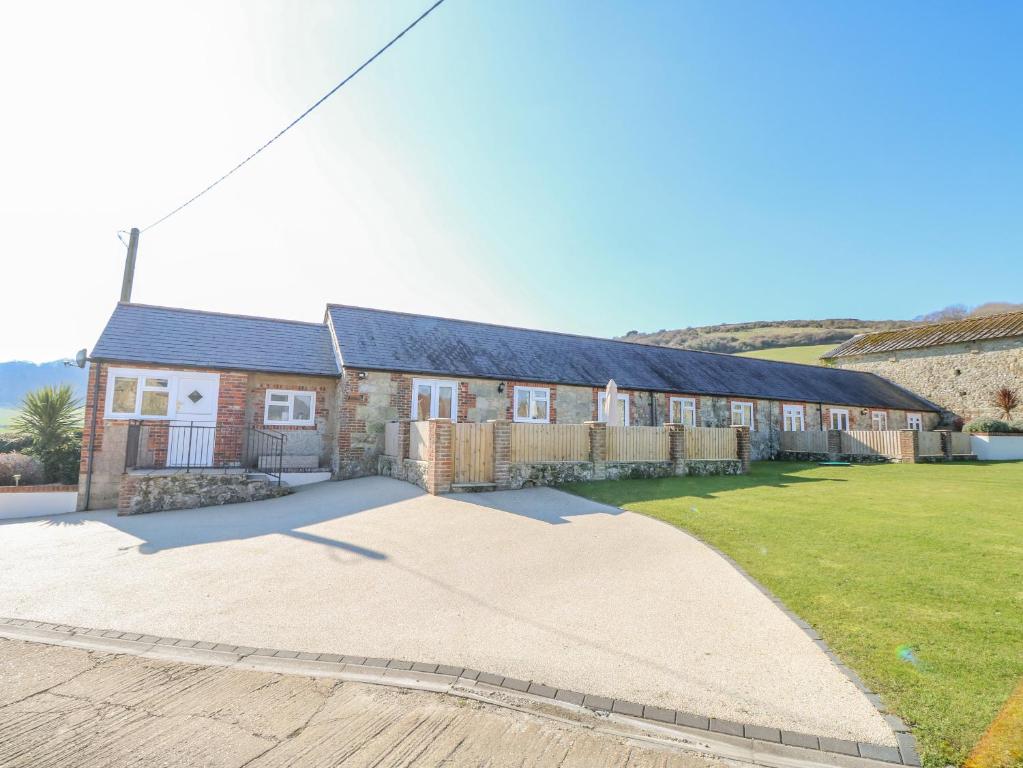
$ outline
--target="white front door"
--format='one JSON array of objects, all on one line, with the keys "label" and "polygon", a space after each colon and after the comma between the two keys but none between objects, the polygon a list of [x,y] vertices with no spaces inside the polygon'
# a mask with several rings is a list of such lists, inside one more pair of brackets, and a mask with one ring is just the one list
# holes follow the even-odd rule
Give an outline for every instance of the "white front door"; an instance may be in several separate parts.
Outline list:
[{"label": "white front door", "polygon": [[214,374],[182,374],[176,378],[175,407],[176,419],[169,424],[167,467],[193,466],[213,466],[219,386],[219,377]]},{"label": "white front door", "polygon": [[831,429],[834,430],[838,430],[849,431],[849,415],[848,410],[842,409],[830,409]]}]

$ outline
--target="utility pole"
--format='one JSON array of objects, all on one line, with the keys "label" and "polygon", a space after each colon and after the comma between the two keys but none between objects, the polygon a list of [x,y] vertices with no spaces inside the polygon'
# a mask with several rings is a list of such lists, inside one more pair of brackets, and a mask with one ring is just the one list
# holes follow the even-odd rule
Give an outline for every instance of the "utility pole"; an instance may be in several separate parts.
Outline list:
[{"label": "utility pole", "polygon": [[130,232],[121,290],[120,301],[124,303],[130,303],[132,290],[137,251],[140,232],[138,228],[132,228]]}]

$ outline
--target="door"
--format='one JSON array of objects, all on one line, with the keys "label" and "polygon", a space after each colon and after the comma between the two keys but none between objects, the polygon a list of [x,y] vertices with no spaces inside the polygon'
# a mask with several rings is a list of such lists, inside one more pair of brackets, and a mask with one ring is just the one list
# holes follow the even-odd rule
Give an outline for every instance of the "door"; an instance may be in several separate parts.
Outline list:
[{"label": "door", "polygon": [[847,431],[849,430],[849,414],[847,410],[841,409],[830,409],[831,429]]},{"label": "door", "polygon": [[167,467],[208,467],[213,465],[216,430],[217,404],[219,384],[219,376],[182,374],[176,380],[175,420],[171,421],[168,428],[168,446]]}]

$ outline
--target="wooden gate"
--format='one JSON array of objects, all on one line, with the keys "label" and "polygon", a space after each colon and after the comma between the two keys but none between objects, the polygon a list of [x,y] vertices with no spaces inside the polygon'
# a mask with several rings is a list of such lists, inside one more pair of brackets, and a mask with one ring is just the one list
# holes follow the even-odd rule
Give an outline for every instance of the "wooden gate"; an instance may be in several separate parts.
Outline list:
[{"label": "wooden gate", "polygon": [[493,483],[493,461],[494,427],[493,423],[453,423],[453,457],[454,461],[453,484]]}]

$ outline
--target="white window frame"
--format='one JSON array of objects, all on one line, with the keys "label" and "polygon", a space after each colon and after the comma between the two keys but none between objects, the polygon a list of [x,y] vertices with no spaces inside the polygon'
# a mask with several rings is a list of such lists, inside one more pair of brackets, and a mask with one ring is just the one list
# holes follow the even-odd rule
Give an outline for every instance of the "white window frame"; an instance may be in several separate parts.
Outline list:
[{"label": "white window frame", "polygon": [[[696,399],[688,397],[670,397],[669,402],[669,423],[679,423],[688,426],[696,427]],[[680,417],[680,421],[675,421],[675,409],[677,403]],[[687,413],[691,415],[691,423],[686,420]]]},{"label": "white window frame", "polygon": [[755,428],[755,404],[751,401],[743,401],[733,400],[730,405],[731,421],[731,426],[747,426],[740,421],[736,422],[736,415],[744,413],[744,407],[748,405],[749,413],[749,422],[748,426],[752,432]]},{"label": "white window frame", "polygon": [[[520,423],[550,423],[551,404],[550,399],[550,389],[543,387],[515,386],[513,390],[512,407],[513,421]],[[536,401],[541,400],[546,403],[546,414],[544,418],[538,419],[531,416],[521,418],[518,413],[518,406],[520,394],[526,397],[527,405],[527,414],[533,414],[533,406]],[[543,393],[543,398],[537,397],[538,393]]]},{"label": "white window frame", "polygon": [[[783,431],[798,432],[805,431],[805,409],[803,405],[793,404],[783,404],[782,425]],[[790,420],[793,428],[789,430],[789,424]],[[798,420],[798,428],[795,427]]]},{"label": "white window frame", "polygon": [[886,431],[888,428],[888,415],[886,411],[878,410],[871,410],[871,428],[875,431]]},{"label": "white window frame", "polygon": [[[418,403],[417,390],[420,385],[428,385],[432,387],[431,398],[431,411],[436,412],[440,401],[436,394],[441,386],[449,386],[452,390],[451,422],[457,422],[458,408],[458,385],[456,381],[427,378],[414,378],[412,382],[411,395],[411,404],[410,417],[412,421],[418,421]],[[438,418],[431,414],[428,418]]]},{"label": "white window frame", "polygon": [[[850,427],[850,418],[848,409],[830,408],[829,411],[829,416],[830,428],[833,430],[837,430],[848,431]],[[845,426],[836,426],[835,415],[844,415]]]},{"label": "white window frame", "polygon": [[[281,426],[314,426],[316,415],[316,392],[309,390],[299,390],[267,389],[265,395],[264,414],[263,421],[264,425]],[[272,420],[269,415],[271,405],[284,405],[280,402],[272,402],[271,395],[282,395],[287,396],[287,406],[289,418],[284,420]],[[293,419],[295,396],[305,396],[311,398],[310,409],[310,415],[308,419]]]},{"label": "white window frame", "polygon": [[923,431],[923,418],[921,413],[907,413],[907,429],[914,429],[918,431]]},{"label": "white window frame", "polygon": [[[619,393],[617,397],[624,416],[623,422],[624,426],[630,426],[630,399],[628,395]],[[606,392],[602,391],[598,393],[597,410],[597,422],[606,422],[606,414],[604,406],[606,398]]]},{"label": "white window frame", "polygon": [[[107,373],[107,387],[105,405],[105,419],[122,419],[171,420],[175,418],[175,409],[177,378],[182,372],[178,371],[116,368],[108,368]],[[131,412],[114,412],[113,405],[115,383],[118,378],[136,379],[137,383],[136,388],[134,408]],[[168,411],[166,415],[142,415],[141,410],[143,392],[166,392],[168,396]],[[154,378],[168,379],[167,388],[147,386],[145,380]]]}]

